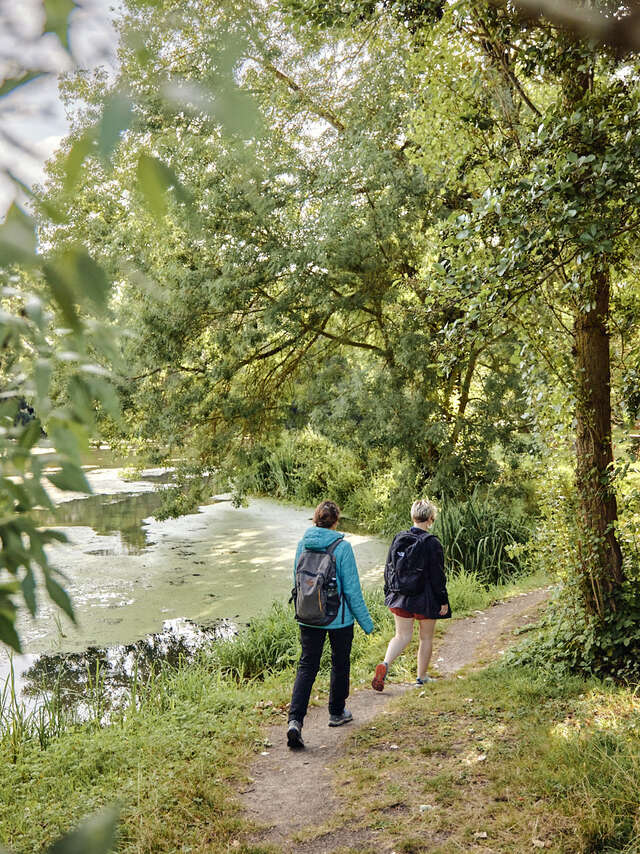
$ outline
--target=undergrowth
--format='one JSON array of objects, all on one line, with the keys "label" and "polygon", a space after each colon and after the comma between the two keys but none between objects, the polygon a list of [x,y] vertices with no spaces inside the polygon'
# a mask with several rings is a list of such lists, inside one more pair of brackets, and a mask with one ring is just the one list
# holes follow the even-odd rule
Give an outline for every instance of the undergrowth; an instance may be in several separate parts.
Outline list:
[{"label": "undergrowth", "polygon": [[[405,695],[383,715],[357,732],[339,773],[345,808],[335,821],[375,830],[378,848],[387,841],[397,851],[428,851],[439,854],[485,847],[504,854],[540,847],[563,854],[595,852],[638,854],[640,787],[640,701],[631,690],[575,677],[502,663],[463,679],[439,680],[424,691]],[[208,653],[175,669],[167,666],[138,690],[137,702],[125,706],[110,727],[76,725],[40,746],[37,738],[26,739],[12,758],[8,741],[0,741],[1,764],[0,842],[20,854],[37,850],[101,806],[117,801],[123,804],[119,851],[195,852],[258,851],[243,840],[249,829],[235,804],[234,793],[243,786],[251,756],[265,749],[264,724],[284,721],[298,652],[297,628],[287,607],[279,604],[255,620],[234,642],[219,643]],[[368,682],[393,629],[380,590],[365,594],[378,631],[371,636],[355,632],[352,674],[353,687]],[[473,597],[491,595],[461,574],[459,585],[450,587],[452,603],[457,611],[488,603]],[[493,596],[516,594],[543,581],[540,577],[493,589]],[[328,687],[329,660],[325,657],[316,687],[323,698]],[[414,662],[414,650],[398,661],[397,675],[402,678]]]},{"label": "undergrowth", "polygon": [[[171,851],[224,852],[243,826],[230,794],[246,772],[248,757],[265,747],[260,727],[267,721],[284,720],[299,650],[298,630],[289,606],[276,603],[231,641],[218,642],[207,652],[175,669],[166,664],[143,684],[138,684],[109,726],[101,726],[98,717],[85,725],[58,715],[54,722],[57,729],[43,736],[42,729],[25,725],[24,709],[19,720],[12,720],[8,704],[0,731],[0,786],[4,794],[0,810],[0,843],[19,854],[38,850],[77,823],[86,814],[115,801],[123,803],[119,850],[128,854],[141,851]],[[393,622],[379,589],[364,594],[377,630],[371,637],[356,629],[352,657],[353,686],[368,682],[393,632]],[[328,643],[317,682],[318,692],[327,691],[330,664]],[[455,586],[451,589],[453,610],[482,603],[459,597]],[[397,670],[401,674],[411,666],[415,655],[409,653]],[[512,593],[523,588],[511,584]]]},{"label": "undergrowth", "polygon": [[389,711],[353,736],[347,758],[341,763],[338,786],[344,800],[340,819],[335,822],[376,830],[378,851],[387,844],[396,851],[447,854],[464,850],[487,850],[508,854],[540,848],[561,854],[638,854],[640,841],[640,700],[632,690],[583,679],[501,664],[460,679],[438,681],[423,692],[404,695]]},{"label": "undergrowth", "polygon": [[[329,497],[340,505],[345,516],[356,525],[389,538],[410,525],[409,511],[414,500],[425,492],[430,493],[429,485],[418,479],[414,468],[396,454],[382,461],[374,457],[365,464],[353,451],[338,446],[310,429],[298,431],[285,431],[271,442],[255,446],[245,468],[236,478],[235,487],[241,495],[251,493],[312,505]],[[530,535],[529,525],[518,502],[498,500],[499,490],[485,486],[483,490],[436,501],[440,509],[433,531],[442,541],[448,574],[474,573],[485,586],[502,583],[522,573],[526,567],[521,558],[522,547]]]}]

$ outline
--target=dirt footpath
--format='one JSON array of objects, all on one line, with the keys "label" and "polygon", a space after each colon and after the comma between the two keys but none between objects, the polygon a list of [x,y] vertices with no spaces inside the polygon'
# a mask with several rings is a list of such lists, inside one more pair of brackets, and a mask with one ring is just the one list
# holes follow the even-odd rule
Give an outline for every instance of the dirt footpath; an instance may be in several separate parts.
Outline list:
[{"label": "dirt footpath", "polygon": [[[294,843],[291,836],[303,829],[325,823],[334,810],[335,802],[332,785],[331,763],[343,754],[343,741],[360,725],[365,724],[383,711],[387,703],[408,689],[410,685],[390,681],[382,694],[366,688],[351,694],[347,704],[354,716],[354,723],[338,728],[329,728],[327,707],[311,707],[304,723],[303,733],[306,749],[302,751],[290,751],[286,744],[286,728],[284,724],[271,728],[268,737],[271,744],[256,761],[251,771],[251,781],[241,795],[249,819],[266,828],[253,839],[254,843],[276,846],[280,851],[307,849],[304,845]],[[436,647],[432,661],[433,669],[443,676],[449,676],[473,664],[481,664],[497,656],[514,638],[514,630],[536,619],[540,607],[550,595],[547,588],[517,596],[467,618],[449,623],[445,634]]]}]

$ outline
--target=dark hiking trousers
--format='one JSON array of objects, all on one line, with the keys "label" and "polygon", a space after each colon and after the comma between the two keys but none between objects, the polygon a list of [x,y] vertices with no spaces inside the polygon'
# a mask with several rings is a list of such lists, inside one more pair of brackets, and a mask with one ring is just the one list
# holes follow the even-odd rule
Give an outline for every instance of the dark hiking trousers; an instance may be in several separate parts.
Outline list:
[{"label": "dark hiking trousers", "polygon": [[288,719],[302,723],[306,714],[313,684],[318,672],[326,635],[328,634],[331,647],[331,668],[329,706],[329,714],[340,715],[345,707],[345,702],[349,694],[350,658],[354,629],[353,624],[342,628],[329,630],[301,625],[300,632],[302,651],[294,684]]}]

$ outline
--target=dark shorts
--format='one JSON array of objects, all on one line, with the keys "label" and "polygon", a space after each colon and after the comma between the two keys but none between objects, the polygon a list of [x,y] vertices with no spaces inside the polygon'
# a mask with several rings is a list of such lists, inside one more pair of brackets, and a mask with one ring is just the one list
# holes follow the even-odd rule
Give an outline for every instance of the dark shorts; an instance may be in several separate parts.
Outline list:
[{"label": "dark shorts", "polygon": [[414,613],[401,608],[391,607],[388,609],[397,616],[405,618],[411,618],[419,620],[424,620],[429,618],[422,614]]}]

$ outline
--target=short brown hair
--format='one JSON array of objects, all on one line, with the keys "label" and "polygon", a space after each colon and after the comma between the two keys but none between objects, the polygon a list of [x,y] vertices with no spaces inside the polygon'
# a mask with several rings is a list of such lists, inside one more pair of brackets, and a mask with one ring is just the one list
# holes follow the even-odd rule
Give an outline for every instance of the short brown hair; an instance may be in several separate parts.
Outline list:
[{"label": "short brown hair", "polygon": [[313,524],[318,527],[325,528],[329,528],[340,518],[340,509],[336,503],[332,501],[323,501],[315,509],[313,517]]}]

